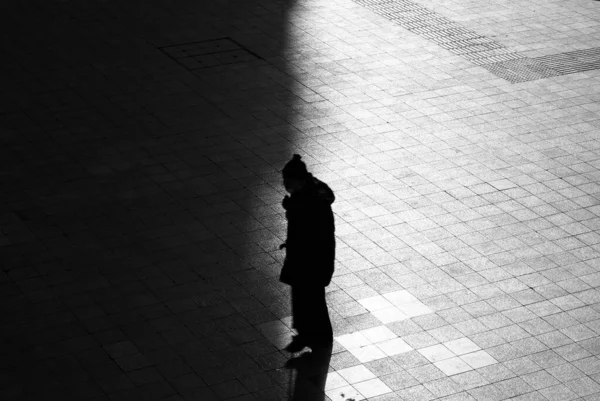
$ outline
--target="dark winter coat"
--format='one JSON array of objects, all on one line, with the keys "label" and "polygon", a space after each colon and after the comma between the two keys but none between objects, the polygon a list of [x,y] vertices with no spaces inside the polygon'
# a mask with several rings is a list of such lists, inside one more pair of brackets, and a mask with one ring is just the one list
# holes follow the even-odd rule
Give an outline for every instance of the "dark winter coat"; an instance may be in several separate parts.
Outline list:
[{"label": "dark winter coat", "polygon": [[298,192],[284,198],[282,205],[286,211],[288,226],[286,245],[286,258],[281,272],[280,281],[293,286],[300,285],[308,285],[329,286],[334,270],[335,250],[335,233],[334,218],[331,206],[335,199],[333,192],[327,185],[309,174],[308,183]]}]

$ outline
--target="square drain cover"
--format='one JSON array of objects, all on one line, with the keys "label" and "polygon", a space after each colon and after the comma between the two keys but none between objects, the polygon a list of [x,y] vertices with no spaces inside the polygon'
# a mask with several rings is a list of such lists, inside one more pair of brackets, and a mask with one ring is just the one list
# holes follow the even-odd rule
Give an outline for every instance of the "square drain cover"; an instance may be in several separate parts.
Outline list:
[{"label": "square drain cover", "polygon": [[220,38],[211,40],[194,42],[182,44],[165,46],[158,48],[163,52],[189,70],[194,70],[252,61],[261,59],[261,57],[250,51],[231,38]]}]

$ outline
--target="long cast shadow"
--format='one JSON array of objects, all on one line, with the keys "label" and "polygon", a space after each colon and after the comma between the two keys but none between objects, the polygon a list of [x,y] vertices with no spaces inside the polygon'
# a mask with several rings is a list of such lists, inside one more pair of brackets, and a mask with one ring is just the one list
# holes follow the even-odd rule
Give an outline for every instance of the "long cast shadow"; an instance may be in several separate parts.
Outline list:
[{"label": "long cast shadow", "polygon": [[[287,385],[273,370],[283,365],[286,357],[256,327],[289,315],[287,296],[277,282],[276,271],[284,229],[278,168],[291,156],[289,136],[293,105],[300,100],[292,92],[294,84],[286,57],[291,1],[238,0],[201,2],[188,0],[118,1],[77,2],[9,1],[1,4],[0,20],[6,63],[2,64],[0,104],[0,157],[3,161],[0,195],[0,256],[1,350],[6,357],[0,385],[2,399],[80,399],[110,395],[151,400],[177,393],[205,400],[252,392],[262,399],[277,399]],[[138,372],[150,368],[162,378],[149,383]],[[216,39],[240,45],[227,55]],[[259,372],[265,375],[261,385],[251,378]]]},{"label": "long cast shadow", "polygon": [[311,352],[306,352],[288,361],[285,366],[289,371],[291,381],[288,392],[288,401],[324,401],[326,398],[325,392],[326,388],[327,375],[332,353],[332,346],[316,349]]}]

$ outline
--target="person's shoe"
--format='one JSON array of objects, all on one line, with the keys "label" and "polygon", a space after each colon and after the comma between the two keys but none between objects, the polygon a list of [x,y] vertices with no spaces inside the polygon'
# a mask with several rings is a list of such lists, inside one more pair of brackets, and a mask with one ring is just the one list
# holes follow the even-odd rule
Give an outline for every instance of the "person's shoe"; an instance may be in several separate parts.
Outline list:
[{"label": "person's shoe", "polygon": [[298,336],[294,336],[291,343],[284,348],[287,352],[294,353],[302,351],[307,345],[305,341],[303,340]]}]

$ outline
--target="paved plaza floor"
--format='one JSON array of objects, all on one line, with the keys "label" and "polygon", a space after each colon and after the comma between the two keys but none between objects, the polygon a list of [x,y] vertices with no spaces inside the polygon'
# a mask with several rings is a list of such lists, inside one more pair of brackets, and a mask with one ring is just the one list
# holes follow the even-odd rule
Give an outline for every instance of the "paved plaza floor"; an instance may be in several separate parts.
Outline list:
[{"label": "paved plaza floor", "polygon": [[[388,401],[599,401],[600,393],[600,2],[591,0],[558,1],[454,0],[131,0],[7,0],[0,5],[1,54],[0,79],[0,400],[201,401],[227,400]],[[337,246],[336,273],[326,292],[335,339],[332,349],[291,355],[283,350],[292,337],[289,287],[278,281],[286,231],[280,170],[293,153],[301,154],[310,171],[334,190]]]}]

